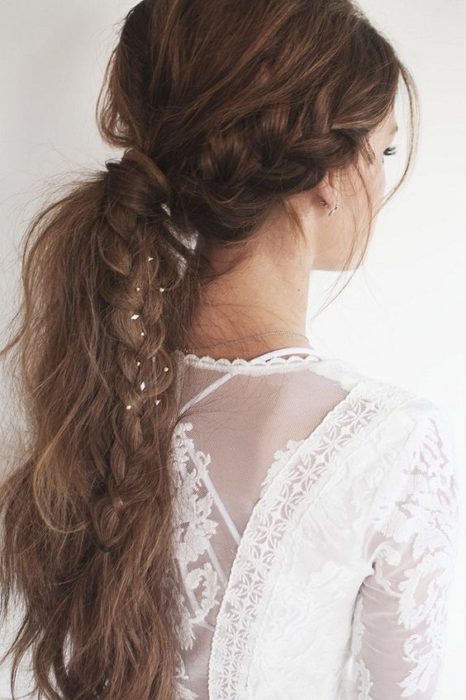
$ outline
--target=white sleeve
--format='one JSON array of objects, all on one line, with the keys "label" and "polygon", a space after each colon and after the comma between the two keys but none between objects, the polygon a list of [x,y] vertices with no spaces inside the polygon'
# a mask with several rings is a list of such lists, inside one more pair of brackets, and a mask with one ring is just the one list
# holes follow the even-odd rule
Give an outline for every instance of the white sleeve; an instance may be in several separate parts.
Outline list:
[{"label": "white sleeve", "polygon": [[369,561],[373,570],[362,582],[355,603],[351,641],[351,659],[358,700],[435,700],[443,656],[443,647],[448,609],[449,589],[455,573],[459,536],[459,491],[452,453],[452,432],[439,411],[431,411],[420,420],[406,442],[396,468],[391,474],[389,488],[385,483],[378,498],[368,540]]}]

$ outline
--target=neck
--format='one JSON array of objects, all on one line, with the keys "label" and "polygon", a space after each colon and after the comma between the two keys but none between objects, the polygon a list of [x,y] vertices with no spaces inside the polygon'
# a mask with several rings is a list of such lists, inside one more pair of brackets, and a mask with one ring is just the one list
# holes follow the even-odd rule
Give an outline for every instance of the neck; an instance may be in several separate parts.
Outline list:
[{"label": "neck", "polygon": [[[250,357],[287,346],[311,347],[306,337],[306,326],[310,264],[305,254],[297,255],[295,247],[291,247],[290,237],[271,236],[247,258],[232,266],[229,249],[217,249],[209,250],[210,263],[218,275],[202,288],[198,306],[192,323],[187,345],[197,354],[203,353],[228,359],[238,357]],[[282,333],[271,333],[278,330]]]}]

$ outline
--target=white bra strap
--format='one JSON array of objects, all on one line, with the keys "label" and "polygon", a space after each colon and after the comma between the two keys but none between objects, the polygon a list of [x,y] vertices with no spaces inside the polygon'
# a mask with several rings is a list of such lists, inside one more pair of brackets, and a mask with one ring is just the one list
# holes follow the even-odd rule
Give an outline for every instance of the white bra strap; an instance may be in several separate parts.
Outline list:
[{"label": "white bra strap", "polygon": [[206,387],[189,401],[185,403],[181,410],[181,413],[184,413],[186,409],[190,407],[211,393],[220,386],[234,376],[230,374],[226,374],[215,381]]},{"label": "white bra strap", "polygon": [[[233,374],[226,374],[207,386],[189,401],[185,403],[180,412],[184,413],[187,408],[191,408],[194,404],[206,397],[234,376]],[[261,360],[268,359],[272,357],[302,353],[315,354],[315,352],[312,348],[295,346],[293,347],[280,348],[263,354],[251,359],[249,363],[254,364],[254,360]]]}]

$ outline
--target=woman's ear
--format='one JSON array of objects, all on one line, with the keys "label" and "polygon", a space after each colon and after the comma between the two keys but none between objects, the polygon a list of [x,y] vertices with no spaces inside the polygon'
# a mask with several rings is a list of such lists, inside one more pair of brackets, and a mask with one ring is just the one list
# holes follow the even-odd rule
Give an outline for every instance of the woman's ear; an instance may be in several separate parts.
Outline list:
[{"label": "woman's ear", "polygon": [[335,208],[338,203],[337,177],[328,172],[316,187],[312,190],[316,199],[316,203],[322,206],[323,201],[327,205],[326,207],[329,211]]}]

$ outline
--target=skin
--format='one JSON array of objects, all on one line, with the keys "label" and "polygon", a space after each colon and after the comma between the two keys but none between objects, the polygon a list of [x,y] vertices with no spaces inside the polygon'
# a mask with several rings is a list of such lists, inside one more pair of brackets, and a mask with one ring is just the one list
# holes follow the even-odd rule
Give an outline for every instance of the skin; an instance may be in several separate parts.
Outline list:
[{"label": "skin", "polygon": [[[241,357],[248,359],[278,348],[295,346],[310,347],[310,343],[298,334],[306,335],[306,325],[309,281],[311,270],[341,270],[354,242],[355,223],[367,230],[367,202],[360,182],[352,169],[339,176],[328,172],[316,188],[289,197],[298,212],[306,234],[305,241],[296,241],[284,219],[278,218],[261,231],[255,247],[245,262],[212,283],[204,290],[202,300],[192,326],[190,349],[197,354],[230,359]],[[375,211],[382,200],[385,190],[384,150],[392,145],[397,125],[393,111],[382,124],[372,132],[369,140],[376,156],[373,164],[366,163],[361,157],[360,164]],[[216,271],[221,271],[235,252],[228,248],[213,251],[208,255]],[[231,340],[276,329],[290,331],[290,334],[274,334],[253,340],[217,344],[223,340]],[[332,216],[327,215],[338,201],[339,206]]]}]

